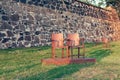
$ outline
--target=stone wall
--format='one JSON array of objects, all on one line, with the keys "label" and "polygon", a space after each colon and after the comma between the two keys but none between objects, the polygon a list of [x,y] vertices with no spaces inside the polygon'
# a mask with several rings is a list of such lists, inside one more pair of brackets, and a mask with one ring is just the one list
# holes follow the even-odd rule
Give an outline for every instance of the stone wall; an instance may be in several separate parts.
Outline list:
[{"label": "stone wall", "polygon": [[116,34],[115,31],[114,27],[116,27],[112,25],[112,23],[114,20],[118,21],[118,20],[117,16],[115,16],[111,15],[114,13],[115,15],[117,14],[113,11],[107,10],[100,8],[74,0],[28,0],[30,1],[23,0],[19,0],[22,2],[18,2],[18,0],[10,0],[6,2],[5,0],[1,0],[0,3],[0,48],[2,49],[9,48],[24,47],[41,46],[45,45],[49,45],[51,44],[50,40],[52,32],[53,33],[63,33],[65,38],[68,32],[69,33],[76,33],[76,32],[80,34],[80,37],[84,37],[87,43],[88,42],[92,42],[94,38],[95,39],[99,39],[104,36],[104,37],[113,38],[113,34]]}]

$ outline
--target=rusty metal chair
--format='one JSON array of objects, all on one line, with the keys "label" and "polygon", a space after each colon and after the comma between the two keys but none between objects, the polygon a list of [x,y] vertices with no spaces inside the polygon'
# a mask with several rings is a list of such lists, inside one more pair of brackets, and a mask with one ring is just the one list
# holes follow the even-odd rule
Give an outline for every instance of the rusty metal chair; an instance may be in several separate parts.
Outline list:
[{"label": "rusty metal chair", "polygon": [[55,49],[60,48],[62,49],[62,58],[64,58],[64,50],[66,47],[66,51],[67,57],[69,57],[68,50],[68,46],[64,46],[64,42],[63,35],[62,33],[57,33],[59,34],[52,34],[52,58],[53,58],[57,57],[54,55],[56,54]]},{"label": "rusty metal chair", "polygon": [[[74,57],[72,56],[77,56],[78,58],[82,57],[85,58],[85,50],[84,39],[82,37],[80,40],[79,35],[80,34],[75,33],[73,34],[68,34],[67,39],[68,52],[70,55],[72,59]],[[73,54],[73,48],[77,48],[78,50],[78,54],[76,55]],[[80,53],[80,50],[83,49],[82,53]],[[70,51],[71,49],[71,53]]]},{"label": "rusty metal chair", "polygon": [[106,48],[110,48],[109,42],[108,38],[103,37],[101,38],[103,45],[103,47]]}]

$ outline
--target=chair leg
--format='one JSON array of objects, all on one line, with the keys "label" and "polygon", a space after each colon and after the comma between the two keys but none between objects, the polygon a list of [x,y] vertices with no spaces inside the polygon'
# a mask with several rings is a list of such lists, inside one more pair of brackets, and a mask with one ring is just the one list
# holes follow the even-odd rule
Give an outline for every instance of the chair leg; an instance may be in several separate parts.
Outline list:
[{"label": "chair leg", "polygon": [[62,58],[64,58],[64,48],[62,48]]},{"label": "chair leg", "polygon": [[68,52],[65,52],[69,55],[67,56],[70,57],[70,46],[69,48],[68,46],[66,51]]},{"label": "chair leg", "polygon": [[85,58],[85,47],[83,47],[83,58]]},{"label": "chair leg", "polygon": [[73,58],[73,47],[71,45],[71,58]]},{"label": "chair leg", "polygon": [[78,47],[78,59],[80,56],[80,47]]},{"label": "chair leg", "polygon": [[103,48],[107,48],[107,43],[103,43]]},{"label": "chair leg", "polygon": [[55,48],[52,47],[52,58],[55,58]]},{"label": "chair leg", "polygon": [[67,58],[71,57],[70,56],[70,54],[69,47],[66,48]]}]

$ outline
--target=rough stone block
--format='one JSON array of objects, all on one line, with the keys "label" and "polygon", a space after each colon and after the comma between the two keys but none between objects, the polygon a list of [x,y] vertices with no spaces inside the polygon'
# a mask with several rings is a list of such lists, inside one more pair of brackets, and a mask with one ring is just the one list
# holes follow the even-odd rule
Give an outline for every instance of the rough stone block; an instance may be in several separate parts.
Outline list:
[{"label": "rough stone block", "polygon": [[3,38],[2,43],[5,43],[9,41],[11,39],[9,38]]},{"label": "rough stone block", "polygon": [[10,37],[14,36],[13,32],[11,31],[7,31],[7,36]]},{"label": "rough stone block", "polygon": [[[67,33],[76,33],[76,32],[80,34],[80,37],[84,37],[85,39],[85,41],[90,42],[94,38],[96,39],[101,37],[102,36],[106,36],[112,38],[116,38],[114,40],[118,39],[120,34],[119,32],[120,30],[118,25],[120,25],[120,24],[114,23],[113,25],[113,21],[110,20],[113,19],[118,21],[117,16],[113,16],[117,13],[113,12],[111,12],[94,6],[85,4],[77,1],[75,0],[63,0],[64,1],[61,0],[28,0],[28,3],[26,3],[26,0],[13,0],[9,0],[8,3],[10,3],[9,6],[4,2],[3,1],[4,5],[0,5],[0,14],[1,18],[0,23],[0,48],[19,47],[26,47],[37,46],[50,45],[51,34],[54,33],[63,33],[65,37]],[[110,37],[109,34],[113,35]],[[19,2],[19,5],[16,3]],[[66,4],[64,5],[63,2],[64,2]],[[93,38],[90,37],[93,36]],[[13,44],[11,43],[12,41],[13,43]],[[4,1],[6,0],[1,0]]]},{"label": "rough stone block", "polygon": [[10,18],[6,15],[3,15],[2,18],[2,20],[8,21],[9,19]]},{"label": "rough stone block", "polygon": [[6,34],[4,33],[0,33],[0,38],[2,38],[6,36]]},{"label": "rough stone block", "polygon": [[25,40],[27,41],[31,41],[31,36],[25,36]]},{"label": "rough stone block", "polygon": [[12,30],[12,26],[7,23],[8,22],[3,22],[0,28],[1,29],[7,29]]},{"label": "rough stone block", "polygon": [[19,19],[19,15],[18,14],[15,14],[11,15],[10,19],[13,21],[18,21]]}]

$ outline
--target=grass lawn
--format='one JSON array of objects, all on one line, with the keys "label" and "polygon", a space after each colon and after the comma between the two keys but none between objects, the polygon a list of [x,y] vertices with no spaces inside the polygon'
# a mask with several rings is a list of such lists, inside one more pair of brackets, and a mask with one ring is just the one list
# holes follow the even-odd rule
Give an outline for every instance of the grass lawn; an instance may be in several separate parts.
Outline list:
[{"label": "grass lawn", "polygon": [[[42,65],[40,61],[42,59],[51,57],[51,49],[49,46],[45,47],[24,48],[16,49],[10,49],[0,50],[0,80],[120,80],[120,42],[112,42],[111,45],[111,50],[105,49],[103,49],[101,44],[96,46],[93,46],[93,44],[86,44],[86,57],[96,58],[97,60],[98,61],[94,64],[92,63],[82,64],[74,64],[58,66],[52,65]],[[58,55],[60,52],[60,50],[58,50]]]}]

